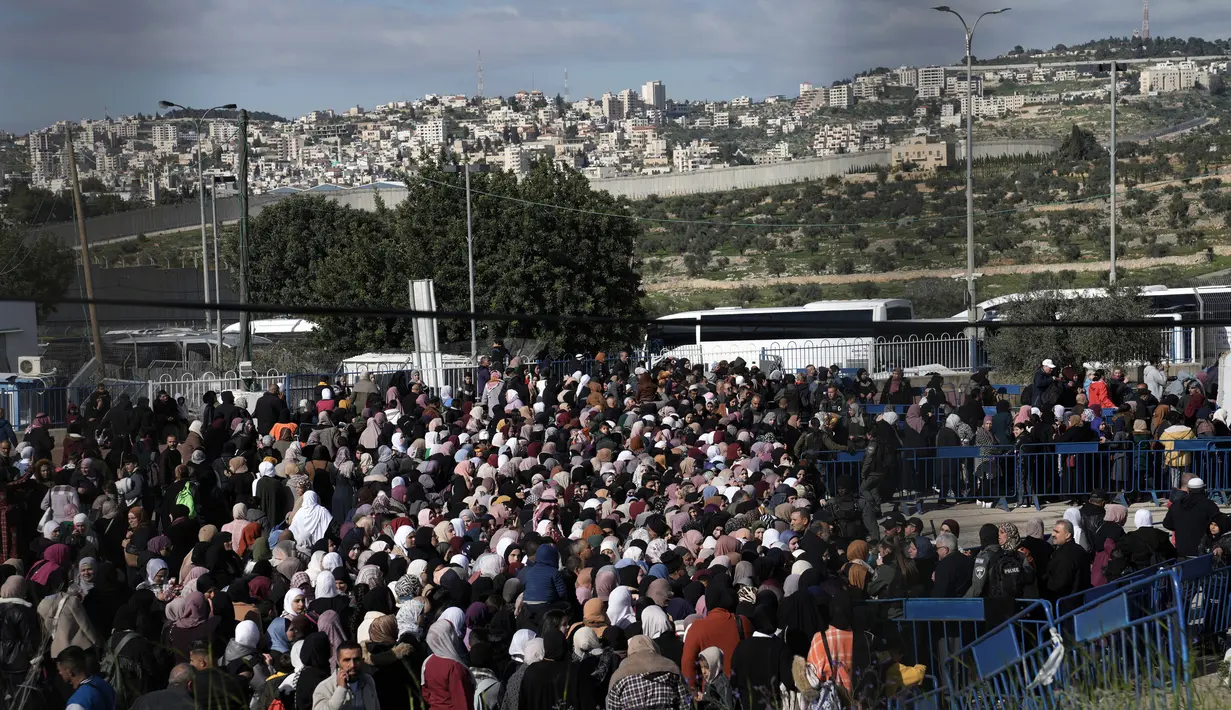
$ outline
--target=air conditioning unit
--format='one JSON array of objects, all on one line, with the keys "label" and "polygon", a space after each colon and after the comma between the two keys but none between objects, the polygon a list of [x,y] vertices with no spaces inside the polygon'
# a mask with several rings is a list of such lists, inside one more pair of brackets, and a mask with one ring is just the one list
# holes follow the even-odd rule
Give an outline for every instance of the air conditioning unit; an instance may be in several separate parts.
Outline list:
[{"label": "air conditioning unit", "polygon": [[18,366],[19,374],[24,377],[40,377],[46,374],[43,366],[41,357],[33,356],[29,357],[18,357]]}]

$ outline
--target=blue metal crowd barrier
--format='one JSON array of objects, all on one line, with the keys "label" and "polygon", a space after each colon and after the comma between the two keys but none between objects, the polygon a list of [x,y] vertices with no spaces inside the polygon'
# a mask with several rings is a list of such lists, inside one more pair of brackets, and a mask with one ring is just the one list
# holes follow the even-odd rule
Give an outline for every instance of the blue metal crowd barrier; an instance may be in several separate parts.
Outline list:
[{"label": "blue metal crowd barrier", "polygon": [[[1184,604],[1173,602],[1182,598],[1180,570],[1172,569],[1160,573],[1172,603],[1156,605],[1157,578],[1145,578],[1123,588],[1117,593],[1085,604],[1057,618],[1055,626],[1063,636],[1064,654],[1063,663],[1056,677],[1065,696],[1078,701],[1109,694],[1133,707],[1189,707],[1191,696],[1186,620],[1188,610]],[[1177,693],[1184,697],[1178,704]]]},{"label": "blue metal crowd barrier", "polygon": [[1211,554],[1180,563],[1174,567],[1179,579],[1180,593],[1179,606],[1183,607],[1187,624],[1186,631],[1190,638],[1197,639],[1226,633],[1231,626],[1231,569]]},{"label": "blue metal crowd barrier", "polygon": [[[1115,502],[1126,505],[1128,493],[1148,493],[1157,502],[1178,486],[1182,474],[1200,475],[1206,482],[1207,491],[1216,500],[1225,501],[1231,492],[1231,439],[1200,439],[1169,442],[1092,442],[989,447],[965,446],[899,450],[900,462],[897,490],[914,492],[899,498],[908,511],[920,512],[927,502],[974,500],[990,501],[1006,511],[1011,503],[1029,503],[1039,510],[1047,499],[1082,499],[1101,489],[1112,495]],[[859,482],[863,452],[812,452],[827,490],[833,491],[838,476],[845,474]],[[1171,444],[1170,452],[1160,447]]]},{"label": "blue metal crowd barrier", "polygon": [[1124,589],[1146,579],[1154,579],[1156,584],[1152,598],[1155,605],[1161,605],[1168,601],[1168,588],[1167,579],[1163,574],[1178,564],[1174,559],[1142,569],[1114,580],[1110,580],[1106,584],[1058,599],[1054,604],[1054,611],[1074,609],[1120,592]]},{"label": "blue metal crowd barrier", "polygon": [[[960,649],[973,642],[995,624],[986,607],[986,600],[982,598],[923,598],[872,600],[868,602],[875,611],[882,633],[889,632],[901,646],[903,665],[923,665],[930,671],[938,669]],[[1024,611],[1038,606],[1037,600],[1017,600],[1014,609]]]},{"label": "blue metal crowd barrier", "polygon": [[1046,601],[1032,600],[1020,611],[999,626],[959,649],[942,666],[947,706],[953,708],[1020,707],[1053,708],[1058,706],[1057,698],[1049,688],[1034,683],[1054,647],[1049,642],[1053,620],[1050,606]]}]

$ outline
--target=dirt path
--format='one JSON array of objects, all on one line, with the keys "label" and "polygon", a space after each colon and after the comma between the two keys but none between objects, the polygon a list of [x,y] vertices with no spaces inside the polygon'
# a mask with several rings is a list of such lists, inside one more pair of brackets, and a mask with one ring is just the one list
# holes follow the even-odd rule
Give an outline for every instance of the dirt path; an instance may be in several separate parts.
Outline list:
[{"label": "dirt path", "polygon": [[[743,286],[766,286],[784,284],[800,285],[807,284],[834,284],[902,281],[926,278],[956,278],[965,276],[961,266],[940,269],[895,271],[880,273],[830,274],[822,275],[769,277],[730,281],[722,281],[707,279],[677,279],[667,282],[649,284],[645,287],[648,292],[691,290],[737,289]],[[1106,271],[1109,267],[1109,261],[1084,261],[1070,263],[991,266],[978,267],[977,272],[983,276],[1049,272],[1067,270],[1082,272]],[[1206,253],[1200,252],[1195,254],[1152,258],[1119,259],[1116,267],[1126,269],[1142,269],[1163,266],[1191,266],[1209,262]],[[1215,255],[1231,255],[1231,246],[1215,247]]]}]

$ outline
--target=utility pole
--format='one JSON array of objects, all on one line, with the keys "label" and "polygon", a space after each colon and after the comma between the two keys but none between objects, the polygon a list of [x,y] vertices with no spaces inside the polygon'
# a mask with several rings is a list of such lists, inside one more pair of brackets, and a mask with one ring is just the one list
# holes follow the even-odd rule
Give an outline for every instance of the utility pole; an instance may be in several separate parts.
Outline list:
[{"label": "utility pole", "polygon": [[65,130],[67,155],[70,167],[74,207],[76,218],[87,300],[89,298],[88,311],[93,342],[94,356],[97,364],[98,372],[102,373],[104,362],[101,335],[97,314],[96,306],[93,302],[94,296],[91,267],[79,179],[72,142],[71,128],[67,124]]},{"label": "utility pole", "polygon": [[[240,109],[239,125],[238,188],[238,197],[240,209],[239,230],[239,301],[245,306],[248,302],[248,143],[247,138],[249,117],[246,109]],[[251,361],[250,314],[246,311],[240,313],[240,337],[239,358]]]},{"label": "utility pole", "polygon": [[463,158],[464,162],[467,217],[467,236],[470,304],[471,318],[470,322],[472,366],[477,367],[477,337],[476,322],[474,318],[475,306],[475,274],[473,252],[472,216],[471,205],[470,170],[468,156],[465,152]]},{"label": "utility pole", "polygon": [[1116,263],[1117,257],[1116,249],[1117,191],[1116,169],[1117,165],[1117,130],[1116,126],[1117,94],[1117,72],[1120,68],[1117,62],[1113,62],[1109,65],[1101,65],[1100,69],[1109,67],[1111,76],[1110,94],[1111,98],[1109,159],[1110,167],[1110,252],[1109,285],[1115,285],[1117,277]]},{"label": "utility pole", "polygon": [[972,85],[973,65],[972,45],[974,33],[979,23],[984,17],[1008,12],[1010,8],[986,12],[978,16],[972,26],[967,23],[963,16],[948,6],[942,5],[931,9],[957,16],[964,29],[966,68],[966,130],[965,153],[966,160],[967,246],[967,261],[966,274],[968,310],[969,365],[972,371],[977,367],[977,307],[974,270],[975,262],[973,175],[973,98]]},{"label": "utility pole", "polygon": [[[220,281],[219,242],[218,220],[216,207],[218,176],[211,176],[211,205],[212,229],[214,256],[214,274],[215,302],[221,303]],[[217,338],[217,362],[221,365],[223,358],[223,332],[221,310],[217,310],[215,314],[215,322]]]}]

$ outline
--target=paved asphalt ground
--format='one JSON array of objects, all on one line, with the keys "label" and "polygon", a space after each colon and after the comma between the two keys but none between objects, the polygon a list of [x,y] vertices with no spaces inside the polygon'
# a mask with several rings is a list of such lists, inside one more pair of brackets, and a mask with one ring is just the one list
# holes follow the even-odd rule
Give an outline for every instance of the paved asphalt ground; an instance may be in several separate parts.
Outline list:
[{"label": "paved asphalt ground", "polygon": [[[959,542],[963,548],[979,546],[978,533],[981,526],[988,523],[998,525],[1005,522],[1012,522],[1022,529],[1032,518],[1039,517],[1043,520],[1045,534],[1049,534],[1057,519],[1061,519],[1068,505],[1063,503],[1045,505],[1041,511],[1032,506],[1027,508],[1013,508],[1007,512],[998,508],[983,508],[972,502],[965,502],[955,505],[940,506],[925,504],[923,513],[919,515],[908,514],[905,504],[900,509],[905,517],[920,517],[924,523],[925,533],[930,537],[939,532],[943,520],[952,519],[961,526]],[[1134,516],[1136,511],[1143,508],[1151,510],[1155,526],[1160,526],[1167,510],[1164,506],[1156,506],[1151,503],[1130,506],[1125,528],[1127,532],[1135,529]],[[883,508],[886,513],[892,509],[887,503]]]}]

